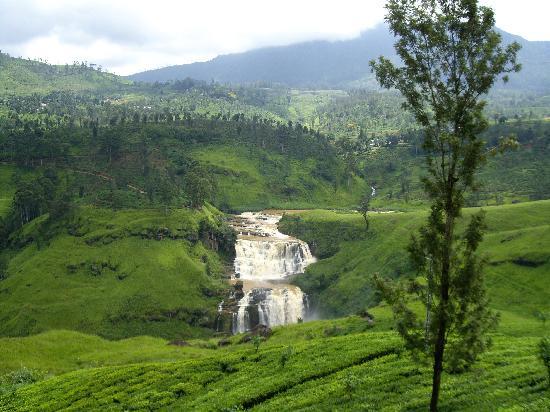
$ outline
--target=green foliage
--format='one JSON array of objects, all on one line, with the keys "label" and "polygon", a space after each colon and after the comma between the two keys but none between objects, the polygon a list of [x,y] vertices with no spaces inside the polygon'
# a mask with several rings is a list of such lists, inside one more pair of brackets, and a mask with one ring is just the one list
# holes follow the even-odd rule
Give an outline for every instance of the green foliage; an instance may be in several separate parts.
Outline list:
[{"label": "green foliage", "polygon": [[542,322],[543,326],[545,326],[547,321],[549,317],[549,314],[545,312],[538,310],[537,309],[534,313],[535,318]]},{"label": "green foliage", "polygon": [[360,212],[365,222],[365,230],[368,231],[369,229],[370,222],[369,221],[369,211],[370,207],[371,195],[369,194],[365,194],[361,200],[358,211]]},{"label": "green foliage", "polygon": [[431,212],[426,225],[420,230],[420,240],[413,238],[409,251],[417,270],[428,278],[426,292],[419,292],[422,301],[426,303],[426,335],[423,340],[418,331],[421,327],[403,299],[383,289],[401,324],[400,333],[406,341],[408,348],[423,349],[433,357],[434,368],[431,411],[437,410],[442,369],[446,348],[452,369],[462,369],[472,364],[487,347],[487,340],[483,335],[495,323],[496,317],[487,309],[482,272],[482,261],[475,255],[482,238],[483,215],[474,215],[459,244],[455,226],[464,204],[464,192],[475,188],[474,176],[484,158],[482,152],[483,142],[478,135],[488,127],[482,112],[486,104],[478,97],[487,94],[495,82],[503,73],[518,72],[521,66],[515,62],[520,44],[513,43],[505,48],[501,47],[501,37],[494,29],[494,14],[491,9],[478,6],[477,0],[452,1],[442,0],[434,2],[391,0],[387,3],[387,20],[391,31],[397,38],[395,48],[404,65],[398,68],[388,59],[382,57],[371,64],[382,87],[396,88],[404,95],[406,102],[403,106],[409,109],[424,132],[424,149],[427,154],[428,175],[423,181],[426,192],[431,202]]},{"label": "green foliage", "polygon": [[[307,268],[305,273],[293,281],[309,295],[311,304],[320,316],[333,317],[359,312],[367,307],[376,305],[380,299],[372,282],[372,276],[377,273],[383,277],[392,278],[415,277],[415,272],[410,263],[406,250],[410,234],[419,229],[426,217],[426,212],[388,213],[372,213],[370,234],[365,236],[363,219],[359,213],[315,210],[284,215],[280,225],[281,230],[308,242],[315,254],[322,258]],[[546,275],[550,262],[550,235],[547,216],[550,212],[550,203],[545,201],[485,208],[488,228],[480,250],[487,261],[485,268],[485,279],[492,308],[497,309],[502,313],[502,318],[513,319],[516,328],[527,334],[544,326],[532,316],[535,311],[547,312],[550,308],[549,280]],[[461,224],[462,228],[479,209],[466,209]],[[419,310],[418,315],[422,318],[426,313]]]},{"label": "green foliage", "polygon": [[254,335],[251,340],[251,342],[254,348],[256,353],[258,353],[260,346],[263,341],[264,340],[262,336],[258,335]]},{"label": "green foliage", "polygon": [[4,53],[0,53],[0,95],[29,95],[35,93],[44,93],[61,90],[82,91],[103,89],[104,90],[120,90],[127,86],[130,82],[118,76],[106,73],[83,62],[75,62],[71,65],[51,65],[41,61],[28,60],[20,58],[13,58]]},{"label": "green foliage", "polygon": [[286,365],[291,358],[294,352],[294,351],[293,347],[289,345],[285,348],[281,354],[279,361],[280,367],[284,369]]},{"label": "green foliage", "polygon": [[539,356],[546,368],[548,373],[548,384],[550,388],[550,339],[546,337],[540,340],[538,347],[539,351]]},{"label": "green foliage", "polygon": [[29,385],[38,381],[42,379],[43,375],[39,371],[33,370],[23,366],[20,367],[20,368],[9,373],[5,375],[0,376],[0,397],[13,394],[16,390],[24,386]]},{"label": "green foliage", "polygon": [[[199,349],[200,341],[190,341],[187,347],[174,347],[159,339],[141,337],[117,342],[104,341],[95,337],[69,332],[53,332],[28,338],[2,339],[2,346],[22,352],[26,347],[27,356],[33,356],[35,364],[56,371],[62,371],[54,364],[65,363],[65,372],[17,389],[13,394],[0,395],[0,410],[57,410],[69,407],[88,410],[136,410],[159,409],[188,410],[334,410],[387,409],[426,410],[428,388],[424,383],[431,371],[427,368],[416,365],[406,356],[400,355],[401,347],[397,333],[379,330],[361,331],[363,320],[356,317],[334,321],[319,321],[277,328],[262,349],[261,356],[251,356],[247,344],[236,344],[214,350]],[[491,350],[482,356],[478,368],[461,374],[445,376],[450,389],[442,394],[441,407],[450,410],[489,410],[496,406],[511,409],[543,410],[549,406],[549,400],[545,393],[546,371],[533,355],[539,339],[526,337],[495,336],[495,343]],[[343,331],[339,336],[324,337],[322,332],[333,324]],[[281,355],[288,350],[290,341],[294,350],[284,369],[280,367]],[[6,356],[4,350],[0,356],[2,365]],[[38,347],[47,351],[41,357]],[[14,369],[19,368],[12,354]]]}]

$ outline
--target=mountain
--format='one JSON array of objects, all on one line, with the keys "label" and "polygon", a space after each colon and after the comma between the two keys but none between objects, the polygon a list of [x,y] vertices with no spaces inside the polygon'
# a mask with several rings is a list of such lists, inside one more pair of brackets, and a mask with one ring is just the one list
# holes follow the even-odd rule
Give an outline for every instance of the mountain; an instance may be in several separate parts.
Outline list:
[{"label": "mountain", "polygon": [[286,46],[262,48],[246,52],[219,56],[209,61],[168,67],[136,74],[129,76],[132,80],[152,82],[174,80],[189,77],[208,81],[212,79],[220,82],[241,83],[260,81],[280,83],[296,87],[304,86],[321,87],[339,86],[361,78],[370,72],[368,64],[371,59],[379,55],[393,53],[391,36],[383,25],[365,32],[360,37],[351,40],[331,42],[327,41],[313,41]]},{"label": "mountain", "polygon": [[[380,25],[362,33],[359,37],[351,40],[331,42],[327,41],[313,41],[285,46],[261,48],[246,52],[219,56],[209,61],[167,67],[134,74],[128,77],[136,81],[152,82],[182,79],[189,77],[208,81],[213,80],[224,83],[246,83],[257,82],[278,83],[293,87],[334,88],[356,86],[376,86],[370,72],[369,61],[381,55],[395,56],[393,48],[393,38],[385,25]],[[550,73],[546,68],[550,62],[550,42],[533,42],[511,34],[501,31],[505,43],[517,40],[523,47],[519,55],[525,69],[519,74],[513,76],[507,88],[514,89],[541,90],[550,88]]]}]

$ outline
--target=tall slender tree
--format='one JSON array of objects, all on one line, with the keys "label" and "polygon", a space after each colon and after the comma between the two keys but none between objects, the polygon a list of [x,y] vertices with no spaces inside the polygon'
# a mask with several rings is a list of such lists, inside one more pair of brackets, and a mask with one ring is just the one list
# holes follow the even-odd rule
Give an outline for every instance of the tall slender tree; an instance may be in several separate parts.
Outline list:
[{"label": "tall slender tree", "polygon": [[407,291],[414,291],[426,305],[426,319],[422,322],[407,305],[404,290],[379,281],[388,301],[393,304],[399,331],[412,351],[429,356],[433,363],[431,411],[437,410],[443,364],[455,369],[462,369],[473,363],[489,342],[485,332],[496,323],[496,317],[488,308],[483,284],[482,259],[475,253],[482,239],[483,214],[475,214],[462,232],[457,229],[466,192],[476,188],[475,174],[484,159],[483,141],[478,136],[489,125],[484,115],[484,97],[499,78],[507,79],[507,73],[521,70],[516,58],[520,46],[516,42],[505,47],[501,45],[501,37],[495,30],[494,12],[489,8],[480,6],[477,0],[388,0],[386,20],[396,38],[395,49],[402,64],[395,64],[384,56],[370,63],[382,87],[398,89],[406,99],[405,107],[410,110],[424,131],[423,147],[427,156],[427,177],[423,179],[426,192],[431,200],[431,212],[426,224],[412,240],[408,250],[416,267],[427,279],[422,285],[412,281]]}]

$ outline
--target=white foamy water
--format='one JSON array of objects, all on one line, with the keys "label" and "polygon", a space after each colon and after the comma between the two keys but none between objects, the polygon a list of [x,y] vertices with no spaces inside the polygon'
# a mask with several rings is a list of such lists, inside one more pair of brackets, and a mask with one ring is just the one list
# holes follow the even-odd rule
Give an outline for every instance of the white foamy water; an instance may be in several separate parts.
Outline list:
[{"label": "white foamy water", "polygon": [[297,323],[300,319],[304,319],[306,315],[307,305],[307,297],[298,287],[290,285],[278,285],[272,288],[254,288],[245,292],[245,296],[238,302],[238,309],[233,326],[233,333],[242,333],[247,331],[258,325],[264,325],[268,327]]},{"label": "white foamy water", "polygon": [[245,213],[240,215],[235,226],[239,234],[236,244],[236,257],[234,263],[235,275],[241,279],[258,280],[281,280],[288,276],[304,272],[305,268],[314,261],[308,245],[304,242],[281,233],[277,228],[277,224],[282,216],[270,215],[258,213]]},{"label": "white foamy water", "polygon": [[280,282],[288,276],[303,273],[306,267],[315,260],[311,253],[307,243],[279,232],[277,225],[282,216],[273,214],[259,213],[244,213],[235,219],[233,225],[239,234],[236,244],[236,255],[234,264],[235,276],[244,282],[243,287],[244,297],[238,301],[238,311],[234,313],[233,328],[233,333],[241,333],[249,330],[259,325],[270,327],[295,323],[307,316],[307,297],[298,287]]}]

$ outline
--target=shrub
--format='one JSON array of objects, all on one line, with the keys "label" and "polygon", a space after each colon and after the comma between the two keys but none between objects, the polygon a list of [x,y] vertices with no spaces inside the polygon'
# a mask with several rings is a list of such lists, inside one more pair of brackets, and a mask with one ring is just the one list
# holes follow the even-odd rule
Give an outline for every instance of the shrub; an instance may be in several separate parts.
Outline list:
[{"label": "shrub", "polygon": [[34,383],[43,378],[41,373],[35,370],[29,369],[23,366],[19,369],[11,372],[5,375],[0,377],[0,395],[10,392],[14,391],[20,387]]},{"label": "shrub", "polygon": [[546,337],[546,338],[541,339],[539,343],[539,356],[542,361],[547,369],[549,384],[549,389],[550,387],[550,339]]},{"label": "shrub", "polygon": [[283,352],[281,355],[279,362],[281,366],[281,368],[284,368],[286,364],[290,359],[292,355],[294,352],[294,350],[292,346],[288,346]]},{"label": "shrub", "polygon": [[255,349],[256,353],[259,351],[259,348],[263,340],[263,339],[261,336],[257,335],[254,336],[253,336],[251,341]]},{"label": "shrub", "polygon": [[352,397],[353,393],[357,388],[361,382],[360,381],[357,377],[357,376],[350,372],[348,373],[347,373],[343,379],[343,385],[344,385],[347,397],[350,398]]}]

